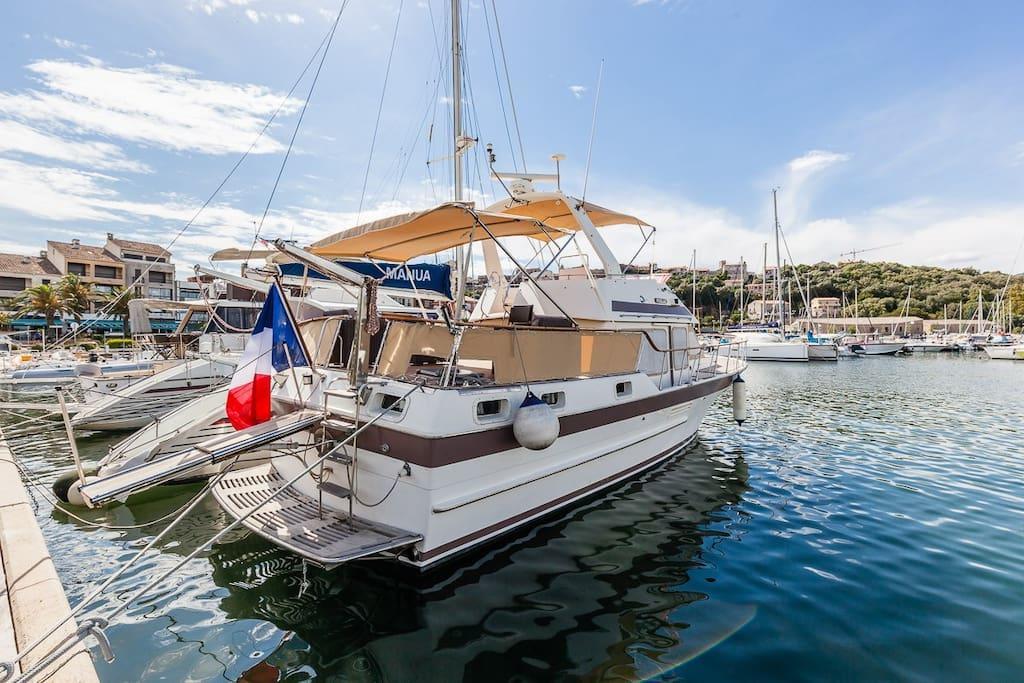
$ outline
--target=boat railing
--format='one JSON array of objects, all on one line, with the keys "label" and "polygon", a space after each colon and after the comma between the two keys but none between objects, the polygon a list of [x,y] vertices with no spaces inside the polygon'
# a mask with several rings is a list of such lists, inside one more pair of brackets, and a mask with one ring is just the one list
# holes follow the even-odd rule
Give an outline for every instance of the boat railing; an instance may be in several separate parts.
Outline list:
[{"label": "boat railing", "polygon": [[[663,360],[661,376],[668,375],[672,386],[677,385],[676,371],[688,371],[688,374],[679,376],[680,384],[687,384],[723,374],[730,374],[738,370],[745,361],[744,352],[746,342],[740,341],[703,344],[695,346],[661,347],[648,330],[639,330],[646,342],[655,353],[661,354]],[[684,367],[677,368],[673,358],[676,353],[685,353],[688,361]]]}]

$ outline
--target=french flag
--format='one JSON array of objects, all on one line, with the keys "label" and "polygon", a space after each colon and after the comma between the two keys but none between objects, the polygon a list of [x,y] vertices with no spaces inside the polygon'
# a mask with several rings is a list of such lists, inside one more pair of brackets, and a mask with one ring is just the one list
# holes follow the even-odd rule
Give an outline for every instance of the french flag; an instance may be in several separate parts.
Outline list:
[{"label": "french flag", "polygon": [[226,408],[227,417],[237,431],[266,421],[271,418],[271,397],[272,375],[288,368],[308,365],[301,341],[282,293],[277,284],[272,283],[264,305],[233,376],[227,397]]}]

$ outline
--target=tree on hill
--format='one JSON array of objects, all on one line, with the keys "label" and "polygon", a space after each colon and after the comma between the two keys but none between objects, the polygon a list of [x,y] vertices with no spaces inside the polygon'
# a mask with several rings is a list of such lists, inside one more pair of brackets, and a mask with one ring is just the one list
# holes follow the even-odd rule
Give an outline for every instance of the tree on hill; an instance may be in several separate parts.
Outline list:
[{"label": "tree on hill", "polygon": [[[990,303],[1002,290],[1007,280],[1007,274],[995,271],[983,272],[973,268],[944,268],[929,266],[910,266],[889,262],[859,262],[798,264],[795,269],[791,266],[783,267],[783,281],[793,280],[793,311],[802,314],[803,305],[796,283],[808,290],[809,298],[828,297],[845,298],[848,303],[844,315],[852,316],[856,296],[858,313],[863,316],[896,316],[906,307],[909,292],[909,314],[923,318],[958,317],[970,318],[976,315],[979,291],[985,302]],[[725,273],[714,273],[698,278],[698,303],[705,317],[717,320],[717,311],[720,303],[725,317],[735,321],[739,319],[739,286],[726,285]],[[1014,316],[1024,318],[1024,277],[1014,276],[1012,289]],[[692,282],[685,273],[669,280],[669,285],[684,302],[690,302]],[[760,298],[759,294],[744,297],[745,301]]]}]

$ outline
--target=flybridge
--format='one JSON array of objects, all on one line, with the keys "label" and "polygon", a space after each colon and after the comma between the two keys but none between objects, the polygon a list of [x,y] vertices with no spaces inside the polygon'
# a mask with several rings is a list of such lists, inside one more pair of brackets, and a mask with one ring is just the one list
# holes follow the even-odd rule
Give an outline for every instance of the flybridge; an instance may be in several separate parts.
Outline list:
[{"label": "flybridge", "polygon": [[[343,267],[369,277],[380,280],[383,287],[397,289],[430,291],[451,299],[451,267],[445,264],[399,264],[382,262],[378,263],[363,261],[339,260],[334,262]],[[302,277],[306,274],[305,265],[300,263],[279,264],[282,275]],[[307,275],[311,279],[328,279],[322,273],[310,268]]]}]

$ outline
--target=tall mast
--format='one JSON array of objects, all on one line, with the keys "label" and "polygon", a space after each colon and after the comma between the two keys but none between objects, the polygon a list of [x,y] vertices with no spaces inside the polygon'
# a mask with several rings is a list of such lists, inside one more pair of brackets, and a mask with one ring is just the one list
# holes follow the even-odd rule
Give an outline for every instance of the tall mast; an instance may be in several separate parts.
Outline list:
[{"label": "tall mast", "polygon": [[[451,0],[451,34],[453,134],[452,143],[453,178],[453,199],[457,202],[462,201],[462,170],[460,144],[462,133],[461,59],[460,20],[460,0]],[[456,266],[458,281],[454,315],[456,320],[462,320],[468,272],[468,266],[465,246],[459,246],[456,251]]]},{"label": "tall mast", "polygon": [[[775,242],[776,263],[775,286],[775,298],[781,308],[781,265],[779,235],[779,224],[777,206],[777,189],[772,189],[773,199],[774,220]],[[780,311],[779,316],[781,321],[782,316]]]},{"label": "tall mast", "polygon": [[767,255],[768,243],[764,243],[763,248],[763,272],[762,283],[761,318],[760,323],[766,323],[767,297]]},{"label": "tall mast", "polygon": [[697,314],[696,300],[697,294],[696,253],[696,248],[693,252],[691,267],[692,283],[692,304],[691,313],[697,320],[698,331],[700,327],[700,320]]},{"label": "tall mast", "polygon": [[462,167],[459,146],[462,135],[461,63],[460,14],[460,5],[459,0],[451,0],[451,39],[453,111],[453,141],[454,201],[462,201]]},{"label": "tall mast", "polygon": [[744,323],[744,302],[745,280],[746,273],[745,272],[745,263],[742,255],[741,254],[740,263],[740,326],[742,327]]}]

